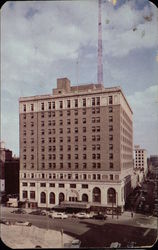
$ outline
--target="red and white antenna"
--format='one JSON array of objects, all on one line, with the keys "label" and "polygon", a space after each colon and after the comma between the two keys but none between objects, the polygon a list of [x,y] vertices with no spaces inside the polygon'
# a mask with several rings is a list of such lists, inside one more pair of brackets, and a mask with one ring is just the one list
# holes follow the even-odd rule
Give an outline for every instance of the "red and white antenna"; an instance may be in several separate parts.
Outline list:
[{"label": "red and white antenna", "polygon": [[98,84],[102,84],[103,82],[103,70],[102,55],[102,29],[101,14],[101,0],[98,0],[98,69],[97,76]]}]

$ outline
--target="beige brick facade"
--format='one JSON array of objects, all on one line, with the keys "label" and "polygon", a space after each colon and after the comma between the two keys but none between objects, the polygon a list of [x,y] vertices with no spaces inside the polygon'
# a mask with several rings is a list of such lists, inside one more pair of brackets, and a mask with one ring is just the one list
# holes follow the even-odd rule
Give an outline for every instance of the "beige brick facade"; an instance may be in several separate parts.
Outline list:
[{"label": "beige brick facade", "polygon": [[[35,195],[34,202],[41,206],[39,190],[43,187],[37,187],[42,182],[46,183],[43,192],[46,192],[48,202],[44,202],[42,206],[51,206],[49,202],[49,193],[51,189],[49,182],[55,185],[53,194],[58,197],[52,205],[58,204],[59,200],[59,183],[62,182],[64,187],[62,192],[64,195],[64,200],[73,200],[71,196],[67,195],[71,189],[67,183],[78,184],[72,190],[77,200],[82,200],[82,183],[86,182],[89,186],[86,192],[89,202],[96,202],[93,198],[93,190],[95,185],[101,189],[106,189],[100,193],[101,199],[100,204],[107,207],[107,192],[108,188],[114,188],[118,196],[118,201],[120,206],[124,206],[124,193],[123,189],[125,181],[123,180],[128,176],[132,176],[133,170],[133,135],[132,112],[122,92],[120,87],[110,88],[104,88],[104,86],[99,84],[90,84],[71,87],[70,82],[67,78],[57,79],[57,89],[52,89],[54,94],[30,97],[23,97],[19,99],[20,127],[20,173],[21,177],[20,186],[20,194],[21,200],[30,199],[29,192],[34,191]],[[29,182],[34,182],[35,186],[30,189]],[[28,183],[27,185],[23,186],[23,182]],[[81,195],[75,195],[75,191]],[[22,191],[26,191],[24,195]]]}]

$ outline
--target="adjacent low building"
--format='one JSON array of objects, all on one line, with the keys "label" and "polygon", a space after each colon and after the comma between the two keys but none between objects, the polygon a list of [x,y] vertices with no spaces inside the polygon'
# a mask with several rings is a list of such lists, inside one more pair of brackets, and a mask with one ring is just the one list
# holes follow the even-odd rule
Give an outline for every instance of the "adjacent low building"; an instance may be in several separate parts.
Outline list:
[{"label": "adjacent low building", "polygon": [[127,195],[131,192],[132,187],[133,169],[133,130],[132,111],[120,87],[105,88],[102,84],[90,84],[75,86],[71,86],[69,79],[65,78],[57,79],[57,88],[53,90],[52,94],[27,97],[22,97],[19,99],[20,143],[20,200],[31,207],[52,207],[65,201],[70,203],[77,202],[91,205],[95,209],[103,209],[107,211],[116,210],[116,206],[122,212]]}]

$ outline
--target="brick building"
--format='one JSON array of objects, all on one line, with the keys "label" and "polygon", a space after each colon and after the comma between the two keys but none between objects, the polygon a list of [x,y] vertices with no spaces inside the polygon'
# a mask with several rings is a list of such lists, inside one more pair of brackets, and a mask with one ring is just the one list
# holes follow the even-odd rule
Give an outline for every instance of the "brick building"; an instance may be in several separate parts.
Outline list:
[{"label": "brick building", "polygon": [[75,86],[71,86],[70,81],[66,78],[57,79],[57,88],[53,90],[52,94],[29,97],[20,97],[19,102],[20,138],[20,201],[26,201],[29,206],[36,207],[52,207],[65,201],[71,203],[80,201],[89,204],[95,208],[101,207],[108,211],[117,207],[123,211],[126,197],[131,189],[131,183],[133,176],[133,134],[132,111],[120,87],[106,88],[101,84],[91,84]]}]

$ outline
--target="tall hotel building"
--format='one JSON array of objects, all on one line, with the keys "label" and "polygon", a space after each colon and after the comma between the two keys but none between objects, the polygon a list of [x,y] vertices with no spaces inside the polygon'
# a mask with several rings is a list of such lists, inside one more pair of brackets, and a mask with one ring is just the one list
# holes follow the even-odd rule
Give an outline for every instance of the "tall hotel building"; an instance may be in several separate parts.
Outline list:
[{"label": "tall hotel building", "polygon": [[19,100],[20,124],[20,200],[27,203],[30,207],[46,207],[51,208],[57,205],[65,202],[70,203],[86,204],[96,209],[98,208],[108,210],[118,207],[119,211],[123,211],[126,197],[130,191],[132,175],[133,175],[133,134],[132,111],[120,87],[105,88],[102,84],[91,84],[75,86],[71,86],[70,81],[66,78],[57,79],[57,88],[53,90],[53,94],[28,97],[21,97]]}]

